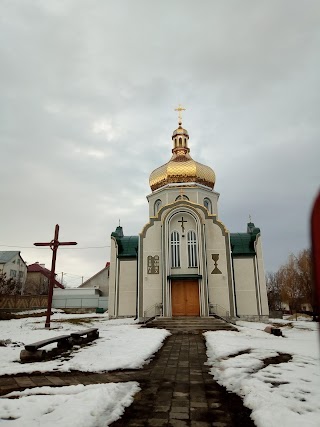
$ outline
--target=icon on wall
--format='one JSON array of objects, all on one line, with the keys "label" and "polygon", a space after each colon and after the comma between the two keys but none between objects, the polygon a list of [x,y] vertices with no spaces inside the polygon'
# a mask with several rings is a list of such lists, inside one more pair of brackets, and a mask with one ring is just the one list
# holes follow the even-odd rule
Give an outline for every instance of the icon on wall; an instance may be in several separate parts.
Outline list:
[{"label": "icon on wall", "polygon": [[213,274],[221,274],[223,273],[219,270],[218,266],[219,254],[212,254],[212,260],[213,260],[215,264],[214,263],[214,268],[212,272],[210,273]]},{"label": "icon on wall", "polygon": [[148,256],[147,259],[147,273],[150,274],[159,274],[159,256],[157,255],[153,256]]}]

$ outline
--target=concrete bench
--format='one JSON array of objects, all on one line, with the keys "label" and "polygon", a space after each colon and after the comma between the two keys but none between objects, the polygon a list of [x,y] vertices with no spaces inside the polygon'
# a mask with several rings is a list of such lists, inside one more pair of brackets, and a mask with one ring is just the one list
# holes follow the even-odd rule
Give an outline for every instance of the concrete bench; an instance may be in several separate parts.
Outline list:
[{"label": "concrete bench", "polygon": [[72,333],[71,332],[71,337],[74,343],[79,344],[92,341],[99,337],[99,335],[98,328],[90,328],[88,329],[79,331]]},{"label": "concrete bench", "polygon": [[[55,355],[61,353],[66,350],[72,348],[73,345],[80,345],[94,340],[99,337],[98,328],[91,328],[89,329],[83,330],[72,333],[69,335],[64,335],[53,337],[37,342],[30,344],[25,345],[25,349],[20,352],[20,358],[21,362],[36,361],[42,360],[49,357],[46,357],[50,355]],[[53,343],[57,343],[57,347],[53,349],[48,352],[44,349],[41,348]]]},{"label": "concrete bench", "polygon": [[72,340],[70,335],[62,335],[60,336],[52,337],[41,341],[26,345],[25,346],[25,350],[21,350],[20,357],[21,361],[36,360],[41,360],[45,358],[47,351],[45,350],[38,350],[45,346],[50,344],[57,343],[57,348],[61,350],[69,348],[73,346]]}]

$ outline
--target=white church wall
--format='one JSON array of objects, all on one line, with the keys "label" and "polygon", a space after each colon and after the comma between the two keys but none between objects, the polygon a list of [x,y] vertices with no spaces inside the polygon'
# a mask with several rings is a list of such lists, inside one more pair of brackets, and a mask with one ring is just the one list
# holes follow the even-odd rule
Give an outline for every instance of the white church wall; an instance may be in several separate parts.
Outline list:
[{"label": "white church wall", "polygon": [[237,309],[237,313],[239,316],[258,315],[258,305],[256,292],[255,273],[254,275],[255,268],[254,264],[255,260],[254,256],[251,257],[247,256],[240,256],[233,259],[234,273],[235,286]]},{"label": "white church wall", "polygon": [[110,259],[110,263],[109,284],[109,306],[108,310],[111,317],[115,316],[115,292],[116,282],[117,252],[117,248],[115,240],[111,237]]},{"label": "white church wall", "polygon": [[134,316],[136,313],[136,308],[137,276],[137,259],[123,259],[119,261],[119,268],[120,272],[119,279],[119,297],[118,316]]},{"label": "white church wall", "polygon": [[259,278],[259,287],[260,293],[261,307],[262,315],[269,315],[269,309],[268,302],[266,285],[265,272],[263,258],[261,239],[260,235],[258,235],[257,238],[255,247],[256,251],[257,266]]},{"label": "white church wall", "polygon": [[[162,286],[163,262],[161,250],[161,225],[160,221],[155,221],[152,227],[147,229],[145,237],[142,241],[143,251],[143,312],[155,304],[162,304]],[[148,272],[148,256],[159,256],[159,269],[157,274]]]},{"label": "white church wall", "polygon": [[[226,251],[226,237],[223,233],[221,227],[209,220],[206,223],[206,252],[207,258],[208,280],[209,304],[217,304],[224,308],[227,311],[231,312],[230,305],[228,275],[228,263]],[[212,255],[218,256],[217,265],[213,259]],[[214,273],[217,267],[219,272]]]}]

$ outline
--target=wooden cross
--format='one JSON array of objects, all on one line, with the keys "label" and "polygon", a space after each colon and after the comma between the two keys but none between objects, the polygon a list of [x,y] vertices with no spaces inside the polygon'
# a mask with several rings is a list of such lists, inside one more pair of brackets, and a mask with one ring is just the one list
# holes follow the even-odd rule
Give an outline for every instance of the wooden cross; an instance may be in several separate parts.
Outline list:
[{"label": "wooden cross", "polygon": [[175,107],[175,111],[178,111],[178,122],[180,126],[182,123],[182,116],[181,112],[187,110],[184,108],[179,104],[179,105],[176,109]]},{"label": "wooden cross", "polygon": [[182,216],[182,219],[177,222],[181,223],[182,232],[186,231],[185,230],[184,227],[184,223],[188,222],[186,221],[188,220],[184,220]]},{"label": "wooden cross", "polygon": [[50,320],[52,304],[53,288],[55,280],[55,269],[57,250],[60,245],[64,246],[65,245],[77,245],[77,242],[59,242],[58,238],[59,234],[59,226],[58,223],[55,227],[55,231],[54,238],[51,242],[45,243],[34,243],[35,246],[48,246],[53,250],[52,257],[52,263],[51,267],[49,287],[48,298],[47,313],[45,327],[50,329]]}]

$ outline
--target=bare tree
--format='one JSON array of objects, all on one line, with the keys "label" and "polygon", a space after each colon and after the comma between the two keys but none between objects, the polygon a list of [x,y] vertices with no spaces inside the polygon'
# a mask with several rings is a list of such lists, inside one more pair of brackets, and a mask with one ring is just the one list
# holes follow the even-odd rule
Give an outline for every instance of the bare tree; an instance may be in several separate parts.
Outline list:
[{"label": "bare tree", "polygon": [[312,269],[311,253],[309,249],[304,249],[297,254],[299,255],[290,255],[286,264],[282,265],[276,273],[268,273],[266,277],[268,297],[270,310],[280,310],[282,303],[288,303],[291,313],[295,313],[301,311],[301,304],[307,304],[311,306],[315,318],[317,312],[317,308],[315,305],[313,292]]},{"label": "bare tree", "polygon": [[282,310],[281,288],[282,283],[281,282],[279,273],[268,272],[266,276],[266,281],[268,300],[269,307],[270,311],[275,311]]},{"label": "bare tree", "polygon": [[20,282],[16,282],[13,278],[6,279],[6,273],[1,273],[0,276],[0,294],[5,295],[14,295],[21,294],[21,287],[22,287]]},{"label": "bare tree", "polygon": [[303,302],[311,305],[314,319],[318,311],[318,308],[316,304],[314,292],[314,286],[312,274],[312,268],[311,251],[308,249],[303,249],[296,257],[296,266],[297,274],[299,278],[299,281],[301,285],[303,294]]},{"label": "bare tree", "polygon": [[278,274],[279,272],[281,283],[282,281],[281,290],[282,300],[288,303],[290,311],[297,313],[301,308],[301,304],[303,301],[303,290],[297,272],[296,265],[296,261],[295,256],[291,254],[287,263],[279,269]]}]

